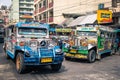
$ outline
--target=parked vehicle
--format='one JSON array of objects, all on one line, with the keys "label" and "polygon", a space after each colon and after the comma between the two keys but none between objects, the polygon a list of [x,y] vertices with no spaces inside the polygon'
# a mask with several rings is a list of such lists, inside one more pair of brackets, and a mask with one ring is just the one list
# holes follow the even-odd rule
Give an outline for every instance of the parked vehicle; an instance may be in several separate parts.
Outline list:
[{"label": "parked vehicle", "polygon": [[71,58],[87,59],[90,63],[95,62],[96,59],[101,59],[101,55],[105,53],[110,53],[112,54],[116,52],[117,51],[115,51],[117,47],[114,46],[116,46],[115,42],[116,43],[115,41],[116,37],[116,30],[113,29],[109,27],[103,26],[105,27],[99,26],[100,27],[92,26],[94,27],[88,26],[89,27],[84,26],[86,27],[77,27],[76,32],[76,37],[74,39],[70,39],[68,43],[65,45],[63,50],[64,50],[65,53],[66,51],[65,58],[67,60]]},{"label": "parked vehicle", "polygon": [[4,47],[6,58],[12,58],[16,63],[16,69],[18,73],[24,73],[25,69],[26,71],[27,66],[31,66],[46,65],[50,65],[53,71],[59,71],[62,65],[63,59],[63,53],[59,46],[57,42],[56,42],[51,39],[49,39],[49,26],[50,25],[36,22],[18,22],[18,23],[14,25],[10,25],[7,29],[6,27],[6,37],[4,45]]}]

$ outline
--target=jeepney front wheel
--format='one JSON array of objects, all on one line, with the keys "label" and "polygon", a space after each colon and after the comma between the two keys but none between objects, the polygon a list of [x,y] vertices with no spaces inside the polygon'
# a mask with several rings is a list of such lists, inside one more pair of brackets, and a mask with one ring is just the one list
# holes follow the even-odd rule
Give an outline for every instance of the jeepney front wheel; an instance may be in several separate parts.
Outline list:
[{"label": "jeepney front wheel", "polygon": [[53,71],[59,71],[61,69],[62,63],[58,63],[60,64],[52,64],[51,67]]},{"label": "jeepney front wheel", "polygon": [[91,63],[95,62],[96,58],[96,54],[95,50],[90,50],[88,56],[88,61]]},{"label": "jeepney front wheel", "polygon": [[22,53],[18,53],[17,57],[16,58],[16,69],[19,74],[20,74],[24,73],[25,69],[24,60],[24,55]]}]

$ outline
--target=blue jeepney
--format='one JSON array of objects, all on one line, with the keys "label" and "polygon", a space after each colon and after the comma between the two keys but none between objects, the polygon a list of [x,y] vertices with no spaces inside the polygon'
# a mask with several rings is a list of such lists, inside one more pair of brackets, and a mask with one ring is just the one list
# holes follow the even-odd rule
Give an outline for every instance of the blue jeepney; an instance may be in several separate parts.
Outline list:
[{"label": "blue jeepney", "polygon": [[64,58],[63,53],[61,49],[59,43],[58,45],[58,41],[55,41],[49,38],[49,25],[44,23],[34,22],[18,22],[17,24],[9,26],[5,31],[6,36],[3,48],[4,48],[6,57],[14,59],[16,63],[16,69],[18,73],[24,73],[25,69],[26,71],[27,66],[47,65],[50,65],[52,70],[57,71],[59,71],[62,65],[63,60]]}]

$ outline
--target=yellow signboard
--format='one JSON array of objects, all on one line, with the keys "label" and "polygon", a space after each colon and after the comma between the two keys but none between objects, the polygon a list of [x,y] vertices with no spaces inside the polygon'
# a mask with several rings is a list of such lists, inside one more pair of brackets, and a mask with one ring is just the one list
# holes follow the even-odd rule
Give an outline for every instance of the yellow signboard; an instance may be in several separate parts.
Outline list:
[{"label": "yellow signboard", "polygon": [[112,21],[112,12],[108,10],[98,10],[97,13],[97,18],[98,24],[107,23],[111,23]]}]

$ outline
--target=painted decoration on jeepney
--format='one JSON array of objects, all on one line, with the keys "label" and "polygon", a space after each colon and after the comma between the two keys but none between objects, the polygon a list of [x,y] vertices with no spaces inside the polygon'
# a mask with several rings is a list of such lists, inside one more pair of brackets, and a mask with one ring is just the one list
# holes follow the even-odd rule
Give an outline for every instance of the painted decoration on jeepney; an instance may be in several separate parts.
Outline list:
[{"label": "painted decoration on jeepney", "polygon": [[73,30],[71,29],[65,29],[59,28],[55,30],[57,31],[55,32],[71,32]]},{"label": "painted decoration on jeepney", "polygon": [[111,23],[112,21],[112,11],[106,10],[97,10],[97,18],[98,24],[105,23]]},{"label": "painted decoration on jeepney", "polygon": [[62,32],[62,31],[61,27],[60,29],[55,29],[56,32]]},{"label": "painted decoration on jeepney", "polygon": [[80,31],[97,31],[97,27],[78,27],[77,30]]},{"label": "painted decoration on jeepney", "polygon": [[29,27],[40,26],[40,24],[36,23],[32,23],[30,24],[21,24],[22,27]]}]

